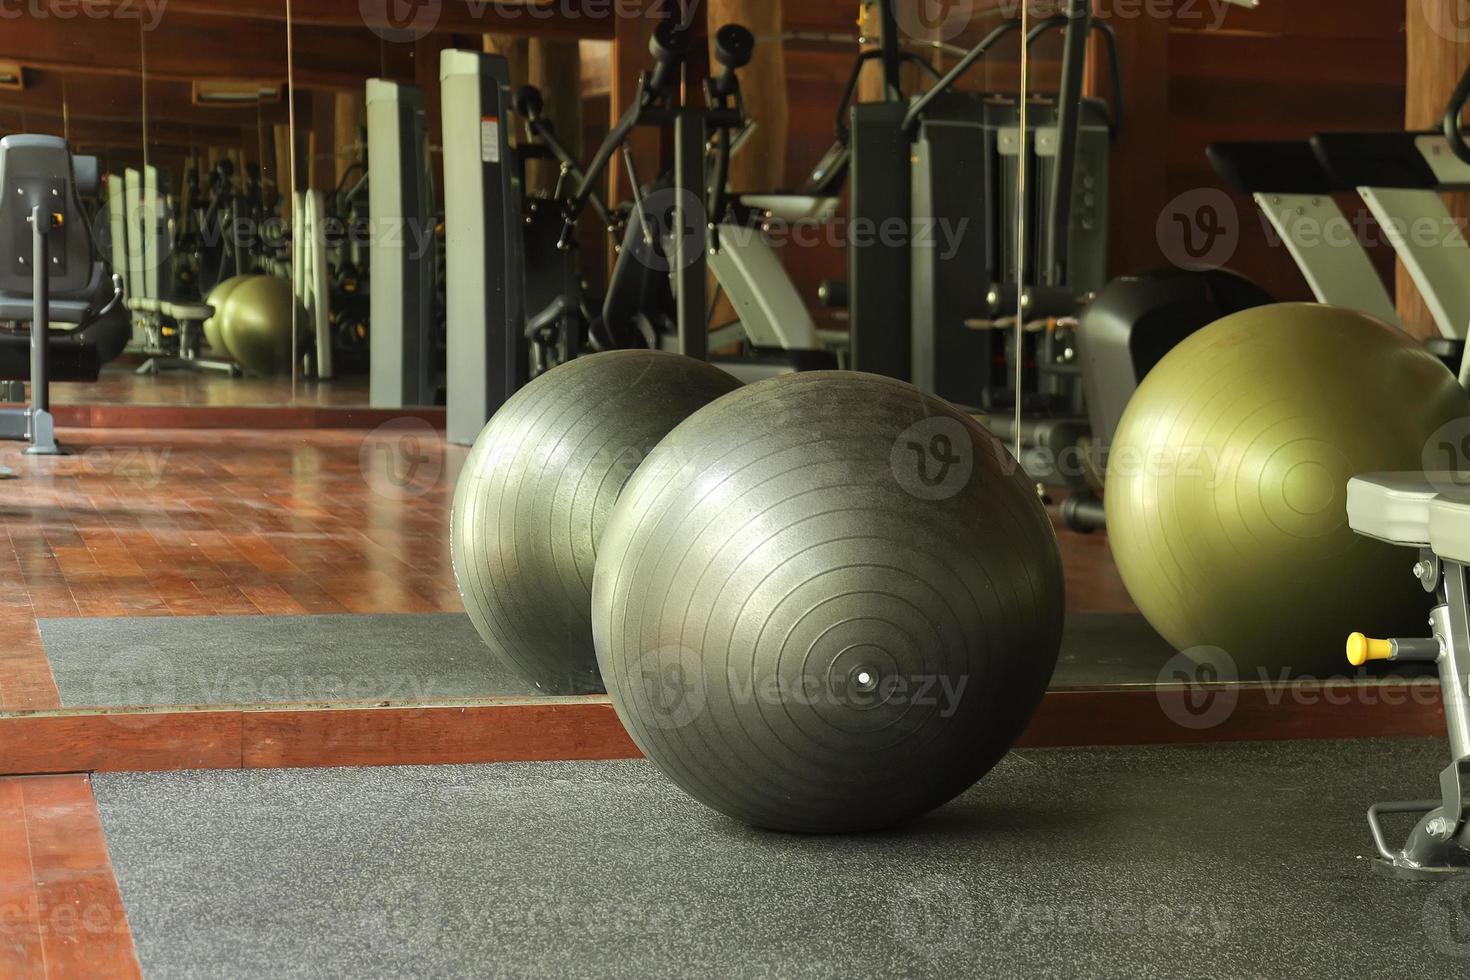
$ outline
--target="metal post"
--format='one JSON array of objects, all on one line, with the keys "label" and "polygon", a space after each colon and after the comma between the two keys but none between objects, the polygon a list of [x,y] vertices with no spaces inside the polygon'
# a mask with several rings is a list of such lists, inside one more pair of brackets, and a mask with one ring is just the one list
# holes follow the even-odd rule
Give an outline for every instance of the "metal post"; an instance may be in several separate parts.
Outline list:
[{"label": "metal post", "polygon": [[1042,271],[1047,285],[1066,285],[1068,276],[1066,265],[1071,225],[1077,150],[1088,47],[1092,24],[1091,0],[1072,0],[1068,10],[1057,109],[1057,157],[1050,194],[1051,225],[1046,243],[1045,267]]},{"label": "metal post", "polygon": [[877,10],[880,36],[879,41],[882,54],[881,58],[884,82],[885,101],[896,102],[903,101],[901,68],[902,64],[901,40],[894,7],[894,0],[874,0]]},{"label": "metal post", "polygon": [[[672,259],[677,315],[679,352],[702,361],[708,359],[707,256],[708,227],[712,217],[706,214],[704,181],[707,132],[705,112],[697,110],[682,110],[675,117],[675,204]],[[662,216],[654,215],[654,223],[658,225]]]},{"label": "metal post", "polygon": [[27,414],[30,446],[25,452],[35,455],[55,455],[61,452],[55,440],[53,421],[49,409],[49,269],[50,261],[49,236],[52,229],[51,212],[41,205],[32,207],[30,220],[33,233],[33,308],[31,342],[31,402]]},{"label": "metal post", "polygon": [[1437,624],[1444,640],[1445,654],[1440,666],[1444,710],[1453,758],[1457,760],[1470,757],[1470,691],[1466,690],[1470,682],[1470,591],[1467,586],[1465,565],[1447,561],[1442,566],[1447,603],[1435,610]]}]

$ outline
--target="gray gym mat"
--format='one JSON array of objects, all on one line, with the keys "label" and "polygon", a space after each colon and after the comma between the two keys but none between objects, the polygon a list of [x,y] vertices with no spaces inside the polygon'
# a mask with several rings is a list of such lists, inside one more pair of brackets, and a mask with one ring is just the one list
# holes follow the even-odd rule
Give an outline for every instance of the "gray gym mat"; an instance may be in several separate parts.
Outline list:
[{"label": "gray gym mat", "polygon": [[1130,684],[1158,684],[1161,670],[1177,653],[1139,614],[1093,614],[1069,615],[1066,623],[1058,665],[1052,681],[1052,687],[1108,686]]},{"label": "gray gym mat", "polygon": [[[65,619],[41,620],[38,627],[65,707],[153,705],[267,704],[308,701],[464,699],[535,695],[535,689],[491,655],[463,614],[421,614],[413,615],[367,615]],[[1137,614],[1077,614],[1068,618],[1053,688],[1156,683],[1175,651]]]},{"label": "gray gym mat", "polygon": [[70,619],[41,620],[38,626],[64,706],[197,705],[379,700],[439,700],[534,694],[534,689],[491,655],[466,616],[461,614],[416,614],[408,615],[348,615]]},{"label": "gray gym mat", "polygon": [[774,836],[733,823],[684,797],[646,763],[583,763],[344,770],[97,775],[93,785],[142,964],[151,980],[190,977],[801,977],[1020,976],[1165,978],[1464,976],[1470,964],[1470,880],[1424,885],[1371,875],[1364,809],[1375,799],[1421,797],[1432,791],[1448,750],[1442,739],[1028,752],[1013,754],[971,793],[903,831],[854,838]]},{"label": "gray gym mat", "polygon": [[[535,689],[491,656],[467,617],[461,614],[52,619],[39,621],[41,637],[65,707],[159,705],[265,704],[320,701],[457,699],[536,694]],[[1055,684],[1153,683],[1173,652],[1138,615],[1081,615],[1069,620]]]}]

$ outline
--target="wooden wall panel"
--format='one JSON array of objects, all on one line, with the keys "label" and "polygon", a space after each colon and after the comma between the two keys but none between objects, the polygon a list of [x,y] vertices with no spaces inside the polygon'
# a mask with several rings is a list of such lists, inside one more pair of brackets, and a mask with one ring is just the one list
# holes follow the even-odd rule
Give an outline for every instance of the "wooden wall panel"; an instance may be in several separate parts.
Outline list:
[{"label": "wooden wall panel", "polygon": [[[1165,25],[1145,19],[1117,22],[1128,90],[1128,130],[1113,159],[1112,271],[1117,274],[1168,264],[1156,238],[1155,224],[1164,207],[1178,195],[1206,188],[1226,189],[1206,160],[1205,149],[1211,142],[1259,139],[1305,139],[1318,132],[1349,129],[1395,130],[1403,127],[1406,66],[1403,8],[1373,0],[1298,0],[1290,5],[1270,4],[1253,11],[1230,9],[1216,30],[1200,19],[1177,15]],[[1232,194],[1240,232],[1240,243],[1228,265],[1256,280],[1283,300],[1310,299],[1309,291],[1285,249],[1272,244],[1252,200]],[[1391,278],[1392,254],[1385,246],[1370,250],[1384,275]],[[1351,216],[1363,211],[1361,202],[1349,195],[1340,202]]]},{"label": "wooden wall panel", "polygon": [[[1404,96],[1405,117],[1409,128],[1437,129],[1448,104],[1450,93],[1470,60],[1470,45],[1459,36],[1470,32],[1451,30],[1444,19],[1454,5],[1445,0],[1445,7],[1434,23],[1425,16],[1427,9],[1422,0],[1407,0],[1406,43],[1412,68]],[[1395,268],[1400,316],[1411,330],[1422,336],[1434,336],[1439,331],[1407,271],[1400,265]],[[1463,224],[1470,216],[1470,193],[1448,194],[1451,211]]]}]

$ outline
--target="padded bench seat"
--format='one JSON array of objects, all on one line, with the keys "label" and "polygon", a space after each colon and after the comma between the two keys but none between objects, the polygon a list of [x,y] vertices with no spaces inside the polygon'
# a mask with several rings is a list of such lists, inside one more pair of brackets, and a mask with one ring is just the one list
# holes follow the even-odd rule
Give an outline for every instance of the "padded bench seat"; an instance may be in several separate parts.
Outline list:
[{"label": "padded bench seat", "polygon": [[[1362,475],[1351,480],[1348,487],[1347,507],[1350,526],[1357,533],[1396,545],[1423,548],[1433,547],[1443,557],[1462,560],[1440,551],[1436,544],[1435,527],[1439,527],[1439,539],[1470,557],[1470,474],[1449,472],[1406,472]],[[1455,544],[1462,537],[1463,545]]]},{"label": "padded bench seat", "polygon": [[1470,566],[1470,493],[1461,500],[1441,495],[1429,505],[1428,523],[1430,546],[1436,555],[1445,560]]}]

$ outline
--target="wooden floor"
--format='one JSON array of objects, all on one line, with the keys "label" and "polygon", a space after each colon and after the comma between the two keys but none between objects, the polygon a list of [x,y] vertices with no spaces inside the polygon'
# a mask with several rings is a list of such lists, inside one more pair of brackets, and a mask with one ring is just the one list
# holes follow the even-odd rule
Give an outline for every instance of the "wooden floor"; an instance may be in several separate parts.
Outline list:
[{"label": "wooden floor", "polygon": [[73,775],[0,779],[0,976],[14,980],[77,978],[105,978],[123,980],[142,975],[103,834],[88,776]]},{"label": "wooden floor", "polygon": [[358,407],[369,405],[368,381],[365,376],[341,378],[328,382],[256,377],[232,378],[214,372],[168,371],[158,375],[139,376],[135,373],[139,359],[127,358],[105,368],[100,382],[94,384],[56,383],[52,386],[53,402],[58,405],[98,405],[243,407],[250,406]]},{"label": "wooden floor", "polygon": [[308,432],[73,430],[61,433],[75,455],[55,458],[23,457],[17,444],[3,444],[0,461],[21,476],[0,486],[0,599],[0,711],[56,707],[57,699],[35,625],[38,618],[69,617],[431,612],[461,610],[449,561],[446,532],[451,491],[467,450],[446,445],[425,423],[394,423],[373,432],[331,431]]}]

